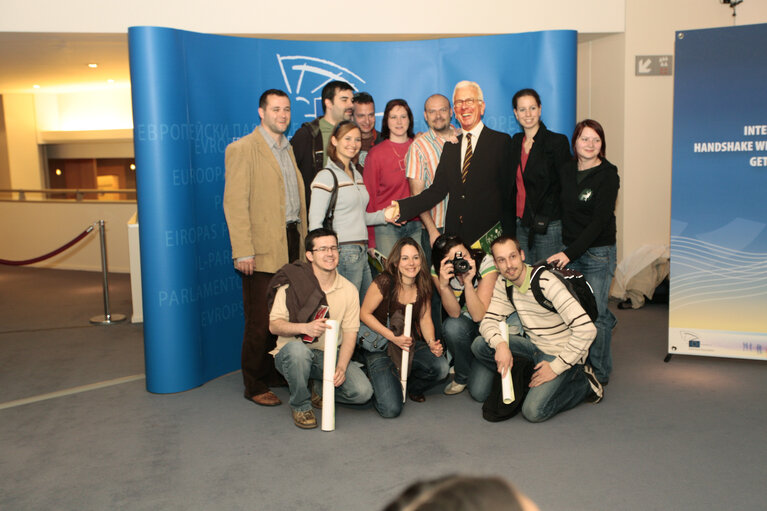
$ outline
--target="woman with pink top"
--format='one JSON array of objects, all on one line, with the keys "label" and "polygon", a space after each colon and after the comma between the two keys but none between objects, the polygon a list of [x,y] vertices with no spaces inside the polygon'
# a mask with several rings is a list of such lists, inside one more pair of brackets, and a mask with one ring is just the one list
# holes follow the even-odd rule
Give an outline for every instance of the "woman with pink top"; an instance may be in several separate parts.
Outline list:
[{"label": "woman with pink top", "polygon": [[[405,170],[405,157],[414,137],[412,112],[405,99],[393,99],[387,103],[384,112],[381,134],[384,141],[372,147],[367,156],[363,178],[370,197],[367,212],[374,212],[389,206],[392,201],[410,197],[410,192]],[[389,254],[394,245],[399,239],[410,236],[420,244],[422,224],[417,217],[412,219],[399,219],[400,225],[389,224],[368,227],[369,233],[369,246],[376,249],[383,254]]]}]

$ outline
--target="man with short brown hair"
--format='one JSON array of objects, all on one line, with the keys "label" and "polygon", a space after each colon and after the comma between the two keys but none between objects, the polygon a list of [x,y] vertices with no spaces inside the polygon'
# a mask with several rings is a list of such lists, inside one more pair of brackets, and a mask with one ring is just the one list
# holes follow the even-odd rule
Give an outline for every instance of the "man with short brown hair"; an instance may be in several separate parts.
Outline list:
[{"label": "man with short brown hair", "polygon": [[[270,299],[269,328],[272,333],[279,336],[273,353],[277,369],[287,380],[290,391],[290,405],[295,426],[304,429],[316,428],[317,424],[312,407],[321,407],[319,396],[312,398],[312,380],[323,380],[325,349],[338,349],[334,374],[335,400],[343,403],[362,404],[371,399],[373,390],[370,382],[358,365],[350,364],[359,328],[359,297],[357,288],[336,271],[339,260],[338,239],[334,232],[319,227],[308,234],[305,243],[307,263],[289,264],[280,269],[270,284]],[[327,319],[338,321],[338,337],[334,346],[326,345]]]},{"label": "man with short brown hair", "polygon": [[266,290],[273,275],[280,267],[301,257],[301,247],[307,226],[303,179],[298,170],[292,149],[284,134],[290,124],[290,100],[285,92],[275,89],[264,91],[260,99],[258,112],[262,122],[253,132],[229,144],[225,154],[225,184],[223,206],[228,227],[234,264],[242,279],[245,325],[242,352],[242,369],[246,399],[262,406],[274,406],[282,403],[268,386],[281,380],[268,353],[275,346],[275,337],[269,332],[266,299]]}]

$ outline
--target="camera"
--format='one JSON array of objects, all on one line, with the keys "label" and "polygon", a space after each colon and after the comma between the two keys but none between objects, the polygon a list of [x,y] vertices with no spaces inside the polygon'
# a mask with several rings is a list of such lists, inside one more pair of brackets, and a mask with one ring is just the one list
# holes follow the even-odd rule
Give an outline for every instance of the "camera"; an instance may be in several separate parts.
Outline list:
[{"label": "camera", "polygon": [[446,262],[453,264],[454,275],[463,274],[469,272],[471,268],[469,261],[464,258],[462,251],[457,251],[453,259]]}]

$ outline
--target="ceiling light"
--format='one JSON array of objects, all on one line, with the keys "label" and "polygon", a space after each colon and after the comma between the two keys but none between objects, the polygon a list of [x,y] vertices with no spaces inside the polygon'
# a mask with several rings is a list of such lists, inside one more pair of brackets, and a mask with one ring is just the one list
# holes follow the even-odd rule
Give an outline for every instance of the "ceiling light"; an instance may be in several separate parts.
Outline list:
[{"label": "ceiling light", "polygon": [[90,68],[97,68],[98,66],[98,64],[96,63],[89,63],[88,66]]},{"label": "ceiling light", "polygon": [[62,174],[62,173],[61,169],[56,169],[55,173],[57,176],[61,176]]},{"label": "ceiling light", "polygon": [[36,84],[34,84],[33,87],[35,89],[40,89],[40,85]]},{"label": "ceiling light", "polygon": [[134,164],[130,164],[130,168],[131,170],[135,170],[136,169],[136,165]]}]

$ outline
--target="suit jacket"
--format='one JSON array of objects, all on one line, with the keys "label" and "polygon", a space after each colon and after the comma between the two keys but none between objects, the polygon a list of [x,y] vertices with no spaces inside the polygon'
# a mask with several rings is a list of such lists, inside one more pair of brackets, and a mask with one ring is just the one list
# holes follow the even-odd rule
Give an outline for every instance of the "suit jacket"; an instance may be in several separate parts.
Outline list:
[{"label": "suit jacket", "polygon": [[[258,128],[251,133],[228,145],[225,154],[225,185],[223,205],[229,231],[233,258],[255,255],[255,271],[273,273],[289,262],[286,229],[286,202],[282,172],[277,160],[261,132]],[[290,155],[298,183],[300,202],[300,222],[301,246],[306,235],[307,221],[303,179],[296,164],[292,149]]]},{"label": "suit jacket", "polygon": [[436,171],[433,184],[418,195],[399,201],[401,218],[411,218],[422,212],[430,209],[449,194],[444,233],[459,235],[467,244],[472,244],[500,221],[505,234],[515,236],[515,210],[514,175],[511,165],[511,138],[508,134],[495,131],[484,125],[477,143],[473,148],[473,156],[465,184],[461,179],[462,162],[460,152],[461,134],[458,138],[458,144],[445,143]]},{"label": "suit jacket", "polygon": [[[557,220],[561,218],[561,209],[560,202],[561,188],[559,178],[559,170],[562,164],[572,159],[567,137],[561,134],[549,131],[541,121],[538,131],[534,137],[534,141],[523,175],[526,197],[522,224],[527,227],[531,226],[536,215],[542,215],[547,217],[551,220]],[[515,181],[517,169],[520,163],[524,132],[519,132],[512,137],[512,156],[511,167],[514,173]]]}]

